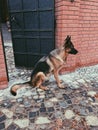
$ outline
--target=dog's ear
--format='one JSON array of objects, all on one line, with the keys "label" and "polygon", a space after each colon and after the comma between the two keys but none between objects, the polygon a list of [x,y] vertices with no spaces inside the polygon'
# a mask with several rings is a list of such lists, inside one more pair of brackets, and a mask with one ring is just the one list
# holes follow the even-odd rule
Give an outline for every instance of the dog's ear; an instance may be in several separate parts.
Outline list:
[{"label": "dog's ear", "polygon": [[66,48],[69,46],[71,40],[71,36],[67,35],[67,36],[64,42],[63,47]]},{"label": "dog's ear", "polygon": [[67,35],[67,36],[65,40],[65,41],[67,44],[70,40],[71,42],[71,36]]},{"label": "dog's ear", "polygon": [[71,36],[67,35],[66,40],[65,38],[66,43],[71,40]]}]

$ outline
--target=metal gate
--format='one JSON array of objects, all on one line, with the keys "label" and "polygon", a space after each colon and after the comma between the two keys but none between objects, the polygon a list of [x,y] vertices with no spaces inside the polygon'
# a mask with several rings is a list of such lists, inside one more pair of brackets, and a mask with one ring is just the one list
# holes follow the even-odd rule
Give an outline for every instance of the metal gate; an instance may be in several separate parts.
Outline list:
[{"label": "metal gate", "polygon": [[15,65],[18,67],[33,67],[38,60],[43,56],[48,54],[53,48],[54,50],[54,0],[8,0],[9,13],[10,17],[11,26],[12,40],[14,53],[15,61]]}]

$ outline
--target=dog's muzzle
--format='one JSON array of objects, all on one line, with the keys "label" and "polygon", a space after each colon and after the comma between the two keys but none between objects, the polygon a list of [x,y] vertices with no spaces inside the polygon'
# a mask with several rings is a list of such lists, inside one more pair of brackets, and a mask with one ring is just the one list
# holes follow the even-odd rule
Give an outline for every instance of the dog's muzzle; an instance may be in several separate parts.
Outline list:
[{"label": "dog's muzzle", "polygon": [[73,47],[69,53],[71,54],[75,54],[74,55],[78,53],[78,51],[74,48]]}]

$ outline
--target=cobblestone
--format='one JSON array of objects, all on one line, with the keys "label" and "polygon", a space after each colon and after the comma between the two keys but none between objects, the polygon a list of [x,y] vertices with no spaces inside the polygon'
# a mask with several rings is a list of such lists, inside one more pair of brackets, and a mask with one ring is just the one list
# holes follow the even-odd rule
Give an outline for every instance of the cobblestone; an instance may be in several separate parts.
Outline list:
[{"label": "cobblestone", "polygon": [[2,123],[0,123],[0,130],[1,130],[5,129],[5,125],[4,122]]},{"label": "cobblestone", "polygon": [[47,117],[38,117],[36,121],[35,120],[35,124],[47,124],[51,122]]},{"label": "cobblestone", "polygon": [[73,111],[71,110],[66,110],[65,115],[66,119],[73,119],[71,118],[75,117],[75,115]]},{"label": "cobblestone", "polygon": [[20,127],[18,128],[25,128],[29,126],[29,119],[16,119],[18,120],[14,120],[14,123],[18,126]]},{"label": "cobblestone", "polygon": [[0,122],[2,122],[6,120],[6,116],[2,113],[0,113]]}]

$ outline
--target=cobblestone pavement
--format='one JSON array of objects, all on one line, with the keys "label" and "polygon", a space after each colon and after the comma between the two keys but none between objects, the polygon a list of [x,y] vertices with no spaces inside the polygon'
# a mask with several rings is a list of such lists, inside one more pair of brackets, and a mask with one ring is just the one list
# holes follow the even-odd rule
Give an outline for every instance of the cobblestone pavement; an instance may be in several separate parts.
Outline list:
[{"label": "cobblestone pavement", "polygon": [[53,76],[51,76],[49,81],[45,85],[50,89],[47,91],[43,91],[40,89],[32,88],[29,86],[25,86],[25,88],[21,88],[18,92],[17,96],[15,97],[10,94],[10,87],[17,82],[24,82],[24,81],[29,79],[30,71],[23,69],[21,69],[15,68],[14,63],[11,46],[7,45],[5,47],[6,52],[9,75],[9,80],[10,78],[9,84],[7,89],[1,90],[0,91],[0,130],[98,130],[98,65],[94,66],[81,68],[76,70],[75,72],[63,75],[60,75],[60,79],[64,80],[63,81],[63,85],[65,86],[65,89],[59,89],[56,84]]},{"label": "cobblestone pavement", "polygon": [[97,72],[98,66],[92,66],[94,67],[82,68],[72,73],[60,76],[61,79],[63,79],[63,83],[65,87],[65,89],[59,89],[57,86],[53,77],[51,77],[49,82],[46,83],[46,86],[50,87],[48,91],[43,91],[40,89],[32,88],[29,86],[24,87],[26,88],[21,88],[18,92],[17,96],[15,97],[11,95],[9,89],[10,91],[11,84],[7,89],[3,90],[0,90],[0,130],[21,130],[73,130],[98,130],[98,76]]}]

